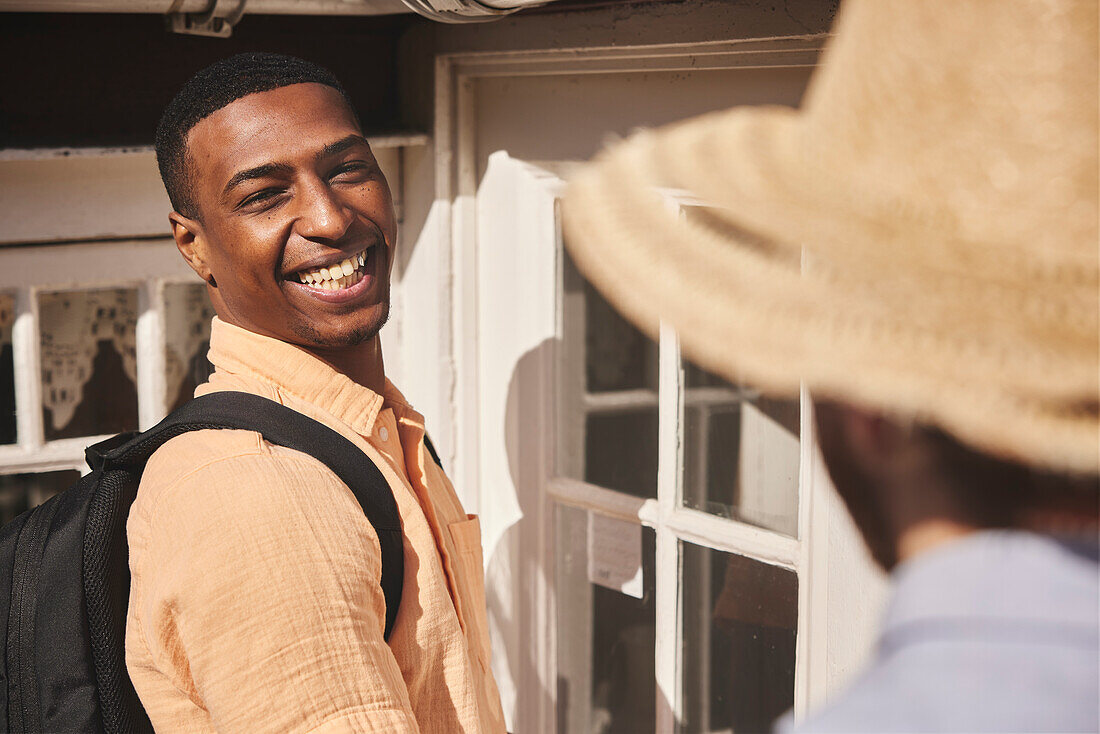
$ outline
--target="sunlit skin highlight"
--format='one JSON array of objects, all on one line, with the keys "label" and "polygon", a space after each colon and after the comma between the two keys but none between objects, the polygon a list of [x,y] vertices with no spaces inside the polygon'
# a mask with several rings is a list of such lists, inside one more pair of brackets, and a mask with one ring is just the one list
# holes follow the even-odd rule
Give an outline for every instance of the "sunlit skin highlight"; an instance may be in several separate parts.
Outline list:
[{"label": "sunlit skin highlight", "polygon": [[[299,346],[321,357],[358,382],[380,393],[385,381],[378,333],[389,314],[389,281],[397,235],[391,193],[354,116],[339,92],[324,85],[305,82],[242,97],[197,123],[187,136],[187,161],[195,210],[193,219],[175,211],[169,215],[177,247],[195,272],[207,282],[212,304],[222,321]],[[364,250],[370,252],[359,283],[339,291],[327,291],[302,283],[297,274],[341,261]]]}]

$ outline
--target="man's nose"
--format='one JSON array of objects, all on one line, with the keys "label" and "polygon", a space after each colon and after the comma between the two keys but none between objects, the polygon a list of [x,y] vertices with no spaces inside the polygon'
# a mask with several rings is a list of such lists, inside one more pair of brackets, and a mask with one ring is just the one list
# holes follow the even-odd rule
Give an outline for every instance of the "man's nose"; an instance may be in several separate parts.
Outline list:
[{"label": "man's nose", "polygon": [[337,240],[346,233],[354,218],[354,213],[324,181],[317,181],[305,186],[299,198],[299,212],[297,230],[300,235],[312,239],[322,239]]}]

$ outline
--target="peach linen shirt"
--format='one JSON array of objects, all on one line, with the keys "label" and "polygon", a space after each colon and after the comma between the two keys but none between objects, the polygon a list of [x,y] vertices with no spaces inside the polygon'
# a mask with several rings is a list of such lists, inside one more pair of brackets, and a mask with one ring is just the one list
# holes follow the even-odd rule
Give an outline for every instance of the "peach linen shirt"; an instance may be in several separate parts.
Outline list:
[{"label": "peach linen shirt", "polygon": [[404,528],[404,581],[402,601],[389,642],[383,638],[385,601],[380,586],[380,550],[376,534],[350,490],[316,458],[264,442],[258,433],[238,430],[199,430],[170,440],[148,462],[127,526],[132,577],[126,637],[127,668],[157,732],[483,732],[495,734],[505,731],[498,690],[490,669],[479,521],[464,512],[449,481],[426,451],[424,420],[389,382],[382,396],[346,378],[322,360],[294,346],[213,319],[210,356],[216,372],[195,394],[235,389],[268,397],[318,420],[350,439],[374,461],[393,490]]}]

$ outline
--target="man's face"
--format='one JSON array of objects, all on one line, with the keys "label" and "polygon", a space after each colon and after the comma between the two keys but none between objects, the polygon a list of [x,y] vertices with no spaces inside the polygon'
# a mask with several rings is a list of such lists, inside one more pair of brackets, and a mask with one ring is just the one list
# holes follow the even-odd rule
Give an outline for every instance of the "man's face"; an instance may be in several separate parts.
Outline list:
[{"label": "man's face", "polygon": [[360,343],[374,336],[388,318],[390,270],[397,238],[390,190],[356,121],[339,92],[322,84],[304,83],[247,95],[195,124],[187,139],[188,165],[197,220],[172,214],[175,236],[182,252],[201,276],[215,279],[210,296],[220,317],[245,329],[307,347],[342,347]]}]

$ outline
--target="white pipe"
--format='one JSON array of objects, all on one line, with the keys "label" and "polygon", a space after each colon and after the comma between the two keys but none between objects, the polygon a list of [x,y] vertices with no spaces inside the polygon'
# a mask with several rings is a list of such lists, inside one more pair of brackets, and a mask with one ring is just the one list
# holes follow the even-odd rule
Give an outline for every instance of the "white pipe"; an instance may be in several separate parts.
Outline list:
[{"label": "white pipe", "polygon": [[[410,8],[401,0],[248,0],[245,14],[302,15],[379,15],[411,12]],[[166,13],[173,8],[173,0],[0,0],[0,12],[115,13]],[[207,9],[209,0],[180,0],[174,11],[186,13],[200,13]]]}]

